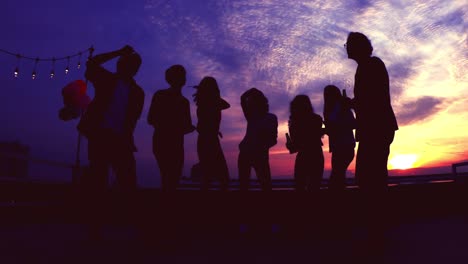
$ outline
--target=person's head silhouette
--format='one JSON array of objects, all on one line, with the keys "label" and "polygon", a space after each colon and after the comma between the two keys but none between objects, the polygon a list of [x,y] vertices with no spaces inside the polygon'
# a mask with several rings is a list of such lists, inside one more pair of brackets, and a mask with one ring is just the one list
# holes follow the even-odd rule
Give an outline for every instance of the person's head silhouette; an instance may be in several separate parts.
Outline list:
[{"label": "person's head silhouette", "polygon": [[368,58],[372,55],[373,49],[372,45],[369,39],[363,34],[359,32],[350,32],[348,36],[347,41],[345,45],[347,51],[348,57],[349,58],[354,60],[358,62],[364,59]]},{"label": "person's head silhouette", "polygon": [[216,79],[210,76],[206,76],[200,81],[199,85],[198,85],[194,87],[198,90],[197,91],[194,95],[194,101],[198,104],[196,105],[212,102],[216,102],[216,100],[220,99],[220,92]]},{"label": "person's head silhouette", "polygon": [[329,118],[329,116],[333,111],[337,103],[341,103],[339,102],[344,99],[343,98],[340,92],[339,88],[333,85],[327,85],[324,89],[324,117],[327,122]]},{"label": "person's head silhouette", "polygon": [[199,85],[193,87],[197,89],[197,90],[193,97],[194,97],[194,101],[199,108],[210,109],[207,111],[214,111],[223,110],[228,108],[231,106],[228,102],[221,98],[220,91],[218,84],[215,78],[210,76],[206,76],[200,81]]},{"label": "person's head silhouette", "polygon": [[340,91],[339,88],[333,85],[327,85],[324,89],[324,98],[325,104],[330,103],[330,105],[333,105],[340,100],[342,96]]},{"label": "person's head silhouette", "polygon": [[314,113],[314,110],[309,97],[306,95],[298,95],[291,101],[290,106],[290,111],[291,117],[303,117],[311,114]]},{"label": "person's head silhouette", "polygon": [[268,113],[269,109],[269,105],[268,100],[264,94],[259,90],[255,88],[252,88],[251,91],[252,91],[250,95],[247,99],[247,106],[254,115],[263,115]]},{"label": "person's head silhouette", "polygon": [[185,68],[181,65],[173,65],[166,70],[165,74],[165,78],[167,82],[172,86],[170,87],[179,88],[183,87],[186,83],[186,72]]},{"label": "person's head silhouette", "polygon": [[125,78],[132,78],[135,76],[139,69],[142,62],[142,60],[139,54],[137,53],[130,53],[132,54],[127,54],[120,57],[117,62],[117,74]]}]

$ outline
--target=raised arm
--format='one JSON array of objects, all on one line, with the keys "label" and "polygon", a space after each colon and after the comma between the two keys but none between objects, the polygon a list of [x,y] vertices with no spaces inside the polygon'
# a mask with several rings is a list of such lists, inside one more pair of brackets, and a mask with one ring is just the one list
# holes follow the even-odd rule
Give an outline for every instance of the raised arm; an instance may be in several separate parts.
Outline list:
[{"label": "raised arm", "polygon": [[192,122],[190,110],[190,104],[188,100],[184,100],[184,117],[183,124],[184,134],[187,134],[192,132],[195,131],[196,127],[192,124]]},{"label": "raised arm", "polygon": [[132,47],[128,45],[127,45],[122,48],[111,52],[99,54],[91,58],[90,60],[92,63],[100,65],[108,61],[120,56],[132,54],[134,51]]},{"label": "raised arm", "polygon": [[108,74],[110,73],[101,66],[101,65],[108,61],[118,57],[130,54],[134,52],[133,48],[127,45],[120,49],[106,53],[99,54],[89,59],[86,64],[87,66],[85,77],[92,82],[96,82],[102,74]]}]

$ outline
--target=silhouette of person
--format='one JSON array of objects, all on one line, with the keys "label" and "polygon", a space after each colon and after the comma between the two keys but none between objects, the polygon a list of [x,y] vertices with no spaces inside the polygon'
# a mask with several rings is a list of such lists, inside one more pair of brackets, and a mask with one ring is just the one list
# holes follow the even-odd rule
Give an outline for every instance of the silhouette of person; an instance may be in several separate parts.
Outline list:
[{"label": "silhouette of person", "polygon": [[395,132],[398,128],[397,122],[391,104],[388,72],[383,62],[380,58],[372,56],[373,48],[370,41],[364,34],[357,32],[350,32],[345,45],[349,59],[355,60],[358,65],[355,76],[354,93],[354,98],[349,101],[356,114],[356,139],[359,143],[356,159],[356,180],[365,197],[369,207],[368,212],[373,213],[368,220],[371,224],[371,236],[376,238],[375,242],[381,241],[383,237],[385,214],[385,204],[388,174],[387,165],[390,150],[390,146],[393,141]]},{"label": "silhouette of person", "polygon": [[329,150],[332,155],[331,161],[332,165],[329,187],[332,190],[343,190],[346,186],[345,180],[346,178],[346,171],[349,165],[354,158],[354,149],[356,145],[353,130],[356,125],[354,115],[345,100],[345,95],[342,96],[339,89],[333,85],[327,85],[324,90],[324,108],[325,130],[329,140]]},{"label": "silhouette of person", "polygon": [[277,128],[278,124],[277,117],[273,114],[269,112],[269,107],[268,100],[262,92],[254,87],[241,94],[241,106],[245,117],[247,121],[247,126],[246,133],[239,145],[238,169],[239,173],[240,191],[247,191],[249,187],[250,176],[252,167],[254,169],[262,190],[267,191],[271,190],[271,173],[269,163],[269,149],[277,143]]},{"label": "silhouette of person", "polygon": [[198,90],[194,95],[194,101],[197,106],[197,117],[198,119],[197,130],[199,134],[197,141],[197,151],[200,163],[199,163],[202,174],[202,190],[208,190],[210,182],[214,177],[220,181],[220,190],[227,190],[229,182],[229,173],[224,154],[223,153],[218,135],[223,136],[219,131],[221,119],[221,111],[230,107],[230,104],[221,98],[219,88],[216,79],[208,76],[202,79],[198,86],[194,87]]},{"label": "silhouette of person", "polygon": [[373,48],[370,41],[364,34],[357,32],[351,32],[347,38],[346,48],[349,58],[355,60],[358,65],[355,76],[354,95],[356,96],[350,101],[351,107],[355,110],[357,126],[356,131],[356,139],[359,143],[356,162],[356,176],[359,186],[366,191],[370,191],[378,189],[384,191],[387,187],[387,179],[388,175],[387,164],[390,147],[394,137],[395,132],[398,128],[397,122],[391,104],[389,86],[389,78],[385,65],[380,58],[372,56]]},{"label": "silhouette of person", "polygon": [[[119,50],[94,56],[88,60],[85,76],[93,85],[95,89],[95,96],[78,124],[78,129],[88,140],[88,153],[90,176],[82,180],[89,189],[87,196],[95,210],[91,217],[95,217],[94,224],[95,232],[99,232],[100,213],[103,200],[101,196],[107,187],[109,167],[115,171],[117,188],[127,193],[132,193],[136,188],[136,162],[134,156],[136,149],[133,135],[136,124],[141,115],[144,102],[144,90],[135,82],[134,77],[138,71],[142,61],[140,56],[128,45]],[[116,73],[111,72],[102,67],[103,63],[118,57]]]},{"label": "silhouette of person", "polygon": [[154,127],[153,142],[153,152],[158,163],[161,177],[161,187],[164,192],[170,192],[175,191],[178,185],[182,172],[184,160],[184,135],[192,132],[196,129],[192,124],[189,101],[182,95],[181,90],[186,82],[186,69],[181,65],[173,65],[165,71],[165,78],[170,87],[166,89],[156,91],[153,97],[147,119],[148,123]]},{"label": "silhouette of person", "polygon": [[295,187],[297,191],[316,191],[320,189],[324,166],[324,160],[321,137],[323,136],[322,119],[319,115],[315,113],[308,95],[298,95],[290,102],[290,113],[289,124],[290,142],[288,142],[287,147],[292,153],[297,152],[294,169]]}]

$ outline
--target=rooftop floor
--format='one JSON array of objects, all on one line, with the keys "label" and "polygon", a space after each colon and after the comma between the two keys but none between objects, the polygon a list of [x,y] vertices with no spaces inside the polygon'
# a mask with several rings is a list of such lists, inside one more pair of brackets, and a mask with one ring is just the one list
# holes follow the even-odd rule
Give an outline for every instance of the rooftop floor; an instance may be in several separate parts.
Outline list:
[{"label": "rooftop floor", "polygon": [[[258,192],[243,194],[233,191],[228,193],[189,191],[181,191],[171,197],[170,203],[165,202],[169,198],[154,190],[140,190],[135,214],[128,214],[115,199],[109,200],[102,239],[98,241],[88,239],[86,226],[72,191],[67,187],[35,186],[11,188],[3,186],[0,226],[0,264],[17,263],[453,263],[468,264],[468,209],[466,188],[451,182],[429,184],[394,186],[390,188],[388,203],[385,209],[389,224],[382,250],[379,254],[373,245],[366,241],[367,228],[365,222],[366,209],[357,189],[350,189],[337,198],[324,189],[318,194],[300,194],[290,191],[275,191],[269,194]],[[176,229],[169,235],[164,232],[165,226],[159,221],[165,217]],[[167,217],[167,211],[163,207],[169,203],[172,216]],[[145,219],[145,229],[138,224]]]},{"label": "rooftop floor", "polygon": [[86,226],[78,224],[44,223],[34,224],[10,224],[0,226],[0,263],[6,264],[13,263],[400,263],[437,263],[466,264],[468,260],[468,224],[466,218],[450,216],[439,218],[421,219],[398,224],[388,230],[385,249],[382,254],[376,256],[363,245],[362,230],[354,227],[351,236],[343,238],[332,238],[319,230],[296,236],[288,236],[281,233],[281,227],[274,233],[265,231],[250,235],[214,233],[185,236],[176,240],[164,240],[152,243],[141,241],[134,227],[123,225],[106,225],[102,241],[92,243],[86,236]]}]

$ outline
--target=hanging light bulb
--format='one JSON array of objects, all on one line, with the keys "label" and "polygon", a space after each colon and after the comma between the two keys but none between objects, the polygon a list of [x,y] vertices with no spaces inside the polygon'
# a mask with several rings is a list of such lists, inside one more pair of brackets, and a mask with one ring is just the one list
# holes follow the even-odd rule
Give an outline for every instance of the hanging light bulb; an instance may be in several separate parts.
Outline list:
[{"label": "hanging light bulb", "polygon": [[37,65],[39,61],[39,58],[36,58],[35,61],[34,70],[33,68],[32,77],[33,80],[36,79],[37,74],[36,71]]},{"label": "hanging light bulb", "polygon": [[80,51],[79,54],[79,61],[78,62],[77,69],[80,69],[81,65],[81,57],[82,53]]},{"label": "hanging light bulb", "polygon": [[19,75],[19,64],[21,57],[21,55],[19,54],[16,55],[17,59],[17,64],[14,71],[14,76],[16,79]]},{"label": "hanging light bulb", "polygon": [[67,75],[69,72],[69,64],[70,58],[68,55],[67,60],[67,65],[65,69],[65,74]]},{"label": "hanging light bulb", "polygon": [[53,79],[55,75],[55,70],[54,72],[55,64],[55,56],[52,60],[52,69],[50,73],[50,78]]}]

